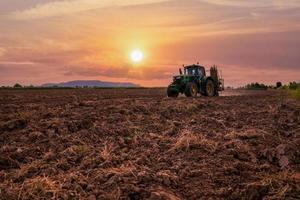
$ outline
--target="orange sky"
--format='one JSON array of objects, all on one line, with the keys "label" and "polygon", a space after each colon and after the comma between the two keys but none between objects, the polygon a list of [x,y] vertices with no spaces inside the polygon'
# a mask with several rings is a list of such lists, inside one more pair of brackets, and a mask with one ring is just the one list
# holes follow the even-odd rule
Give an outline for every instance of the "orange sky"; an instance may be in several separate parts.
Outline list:
[{"label": "orange sky", "polygon": [[[192,0],[188,1],[176,0],[67,0],[54,1],[46,0],[11,0],[6,2],[0,1],[0,85],[11,85],[15,83],[39,85],[48,82],[62,82],[72,80],[88,80],[123,81],[136,83],[146,86],[166,86],[182,64],[192,64],[198,62],[208,67],[213,64],[219,65],[223,72],[227,85],[236,86],[241,85],[254,81],[273,83],[279,80],[285,82],[295,80],[300,81],[300,0],[255,0],[251,1],[229,0]],[[130,52],[135,49],[139,49],[144,52],[145,59],[140,63],[134,64],[130,58]]]}]

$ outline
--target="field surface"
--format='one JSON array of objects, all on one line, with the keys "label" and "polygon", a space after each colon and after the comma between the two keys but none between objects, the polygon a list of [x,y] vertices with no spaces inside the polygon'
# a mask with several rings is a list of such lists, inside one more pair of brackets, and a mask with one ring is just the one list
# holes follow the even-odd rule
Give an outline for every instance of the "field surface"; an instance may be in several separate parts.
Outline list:
[{"label": "field surface", "polygon": [[165,97],[165,89],[87,89],[85,90],[0,90],[0,199],[150,199],[154,200],[159,199],[173,200],[182,199],[300,199],[300,104],[282,93],[274,91],[233,91],[223,93],[221,97],[211,98],[206,97],[169,99]]}]

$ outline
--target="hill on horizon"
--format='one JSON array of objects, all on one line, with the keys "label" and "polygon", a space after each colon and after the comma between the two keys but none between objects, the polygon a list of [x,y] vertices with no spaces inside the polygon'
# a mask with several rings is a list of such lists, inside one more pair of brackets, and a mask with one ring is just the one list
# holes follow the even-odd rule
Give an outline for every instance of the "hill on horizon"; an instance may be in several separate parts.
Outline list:
[{"label": "hill on horizon", "polygon": [[96,80],[73,80],[75,81],[71,81],[59,83],[47,83],[40,86],[43,87],[109,87],[127,87],[125,88],[132,87],[141,87],[140,85],[128,82],[107,82]]}]

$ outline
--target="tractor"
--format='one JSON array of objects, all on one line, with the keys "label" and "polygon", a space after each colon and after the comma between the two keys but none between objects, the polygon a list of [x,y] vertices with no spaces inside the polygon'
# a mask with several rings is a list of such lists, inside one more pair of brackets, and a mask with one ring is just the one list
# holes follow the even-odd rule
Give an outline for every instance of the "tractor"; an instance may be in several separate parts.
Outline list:
[{"label": "tractor", "polygon": [[173,77],[173,82],[168,86],[167,91],[167,97],[178,97],[179,94],[185,94],[186,97],[195,97],[199,94],[210,97],[215,96],[219,96],[219,91],[224,90],[224,81],[220,75],[218,71],[217,66],[213,65],[210,69],[210,76],[207,77],[205,67],[198,64],[194,65],[196,64],[188,66],[184,66],[184,73],[180,67],[179,72],[181,74]]}]

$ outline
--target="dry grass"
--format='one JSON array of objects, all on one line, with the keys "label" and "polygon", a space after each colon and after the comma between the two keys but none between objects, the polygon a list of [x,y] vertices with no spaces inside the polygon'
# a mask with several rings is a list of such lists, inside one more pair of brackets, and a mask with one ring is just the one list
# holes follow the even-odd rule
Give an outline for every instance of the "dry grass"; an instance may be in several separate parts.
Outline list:
[{"label": "dry grass", "polygon": [[111,143],[105,143],[104,147],[100,153],[100,156],[106,161],[112,160],[111,159],[112,155],[111,154],[113,150],[113,144]]},{"label": "dry grass", "polygon": [[188,151],[189,150],[192,148],[202,148],[210,152],[214,152],[216,149],[218,144],[215,142],[211,140],[206,139],[203,135],[197,135],[192,133],[188,130],[184,130],[179,136],[176,140],[177,141],[175,143],[171,149],[171,151],[182,150]]},{"label": "dry grass", "polygon": [[[300,192],[300,189],[299,184],[300,184],[299,180],[293,180],[292,176],[293,175],[287,172],[281,172],[271,176],[263,177],[261,177],[261,181],[256,182],[248,184],[247,187],[248,197],[250,197],[256,194],[256,196],[260,195],[264,195],[268,194],[268,197],[264,198],[265,199],[286,199],[294,195],[299,197],[299,192],[298,195],[296,191]],[[264,194],[258,194],[260,193],[266,193]]]},{"label": "dry grass", "polygon": [[89,146],[85,145],[81,145],[76,147],[74,148],[76,149],[74,149],[76,153],[78,153],[82,155],[84,155],[90,152],[90,150],[91,150]]},{"label": "dry grass", "polygon": [[101,178],[109,176],[110,178],[111,176],[110,181],[109,181],[105,183],[109,185],[116,184],[122,177],[129,176],[134,176],[136,179],[136,173],[135,175],[136,169],[136,168],[130,161],[130,163],[119,165],[121,166],[115,167],[105,168],[101,169],[97,176],[93,178],[96,180],[100,180]]},{"label": "dry grass", "polygon": [[158,199],[173,200],[178,200],[182,199],[178,197],[170,191],[167,190],[160,187],[159,188],[153,191],[152,191],[150,199]]},{"label": "dry grass", "polygon": [[133,172],[137,169],[132,165],[128,164],[126,165],[122,165],[119,167],[110,168],[105,170],[106,173],[109,173],[117,175],[122,175],[129,174],[129,173],[135,176],[135,174]]},{"label": "dry grass", "polygon": [[63,151],[62,155],[73,155],[84,156],[88,154],[91,150],[91,148],[87,145],[73,145],[69,147]]},{"label": "dry grass", "polygon": [[37,174],[38,171],[42,165],[42,162],[40,161],[35,161],[28,164],[24,165],[23,164],[20,168],[16,173],[15,178],[18,179],[23,179],[32,177],[36,174]]},{"label": "dry grass", "polygon": [[189,104],[186,106],[186,110],[189,112],[196,112],[194,111],[198,109],[197,105],[193,104]]},{"label": "dry grass", "polygon": [[120,188],[118,186],[117,188],[113,190],[105,196],[106,197],[102,199],[112,199],[117,200],[121,199],[121,196],[122,192]]},{"label": "dry grass", "polygon": [[60,184],[56,182],[45,176],[43,177],[37,177],[33,179],[26,180],[23,184],[20,190],[18,195],[18,199],[57,199],[61,196],[62,188]]},{"label": "dry grass", "polygon": [[266,137],[264,136],[269,134],[268,133],[260,129],[247,129],[249,130],[241,131],[231,131],[225,134],[224,137],[226,139],[236,139],[236,138],[244,140],[251,139],[264,138]]}]

